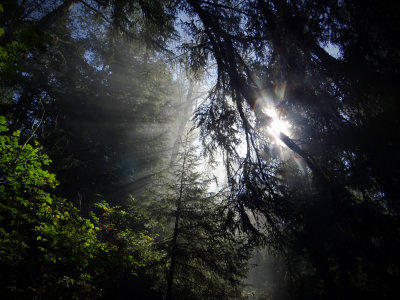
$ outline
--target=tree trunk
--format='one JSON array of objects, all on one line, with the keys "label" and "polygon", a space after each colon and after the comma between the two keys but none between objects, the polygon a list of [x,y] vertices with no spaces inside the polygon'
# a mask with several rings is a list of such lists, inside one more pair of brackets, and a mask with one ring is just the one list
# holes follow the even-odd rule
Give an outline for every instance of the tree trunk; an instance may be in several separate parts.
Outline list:
[{"label": "tree trunk", "polygon": [[193,93],[193,83],[191,80],[189,83],[189,88],[186,96],[186,100],[184,104],[183,105],[183,111],[178,129],[175,142],[174,143],[172,150],[171,158],[169,167],[172,168],[176,160],[177,156],[179,152],[179,148],[181,144],[181,138],[183,135],[186,125],[188,121],[192,106],[192,101],[193,101],[192,97]]},{"label": "tree trunk", "polygon": [[176,210],[173,237],[171,245],[171,259],[170,266],[168,271],[167,280],[167,285],[166,300],[170,300],[174,298],[172,298],[173,284],[177,253],[177,241],[179,233],[179,223],[183,197],[183,188],[185,172],[186,156],[186,149],[185,149],[182,166],[182,170],[180,184],[179,196],[176,202]]}]

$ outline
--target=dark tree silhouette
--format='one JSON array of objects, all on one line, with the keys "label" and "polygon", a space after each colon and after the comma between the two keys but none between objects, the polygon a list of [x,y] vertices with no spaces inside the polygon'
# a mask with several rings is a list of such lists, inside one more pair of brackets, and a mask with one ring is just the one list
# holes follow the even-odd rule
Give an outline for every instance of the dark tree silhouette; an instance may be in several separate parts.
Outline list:
[{"label": "dark tree silhouette", "polygon": [[[288,264],[294,297],[328,298],[391,297],[397,290],[395,282],[399,279],[399,247],[398,196],[399,161],[396,155],[399,146],[398,119],[399,106],[396,102],[396,83],[399,78],[399,23],[396,17],[397,10],[392,5],[369,1],[361,3],[346,1],[218,1],[188,1],[180,5],[193,18],[183,25],[197,44],[186,46],[191,52],[191,65],[196,70],[215,61],[217,65],[217,80],[208,102],[197,112],[197,122],[202,131],[203,143],[212,151],[217,147],[224,149],[229,182],[233,189],[232,207],[240,216],[242,226],[250,232],[263,234],[272,248],[287,254]],[[272,150],[277,137],[271,137],[265,129],[275,120],[266,110],[267,103],[278,111],[280,117],[290,121],[292,134],[276,133],[291,155],[290,159],[277,156]],[[241,138],[245,151],[238,151]]]}]

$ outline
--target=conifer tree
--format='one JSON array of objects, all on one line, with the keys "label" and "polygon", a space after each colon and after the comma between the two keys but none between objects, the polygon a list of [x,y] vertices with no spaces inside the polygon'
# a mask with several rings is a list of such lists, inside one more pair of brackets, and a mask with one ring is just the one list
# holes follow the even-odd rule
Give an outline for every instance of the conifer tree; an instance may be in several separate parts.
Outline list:
[{"label": "conifer tree", "polygon": [[223,202],[224,195],[209,192],[210,178],[200,171],[199,162],[201,161],[198,150],[192,145],[193,139],[193,133],[187,135],[182,142],[182,151],[172,173],[164,180],[160,190],[150,190],[151,199],[145,205],[144,212],[152,223],[153,230],[158,230],[160,234],[158,242],[160,248],[165,250],[165,267],[159,270],[160,288],[164,290],[166,299],[236,299],[242,288],[241,280],[246,274],[246,266],[252,247],[244,236],[226,230],[226,212]]}]

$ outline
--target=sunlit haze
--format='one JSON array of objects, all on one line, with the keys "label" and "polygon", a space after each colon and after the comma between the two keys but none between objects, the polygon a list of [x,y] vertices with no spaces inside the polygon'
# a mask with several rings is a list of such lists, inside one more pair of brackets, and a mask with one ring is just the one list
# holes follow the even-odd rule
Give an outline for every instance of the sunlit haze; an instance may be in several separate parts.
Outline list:
[{"label": "sunlit haze", "polygon": [[146,299],[163,300],[186,299],[273,299],[286,300],[309,299],[400,299],[400,134],[400,106],[397,83],[400,79],[400,20],[396,1],[228,0],[145,1],[141,0],[106,1],[92,0],[10,0],[0,2],[0,299]]},{"label": "sunlit haze", "polygon": [[290,136],[290,124],[287,119],[284,119],[279,116],[275,107],[268,107],[263,109],[263,112],[267,115],[272,118],[272,121],[268,127],[269,131],[274,137],[278,144],[283,145],[284,145],[282,141],[279,138],[279,134],[282,133],[286,134],[286,135]]}]

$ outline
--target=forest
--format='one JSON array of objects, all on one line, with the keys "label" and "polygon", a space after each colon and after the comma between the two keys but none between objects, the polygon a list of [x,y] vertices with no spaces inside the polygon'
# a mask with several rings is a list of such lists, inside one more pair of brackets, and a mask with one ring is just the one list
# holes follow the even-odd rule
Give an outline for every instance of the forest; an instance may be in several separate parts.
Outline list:
[{"label": "forest", "polygon": [[400,102],[396,98],[400,75],[400,11],[394,1],[310,0],[1,0],[0,5],[0,299],[254,299],[258,300],[347,299],[400,299]]}]

